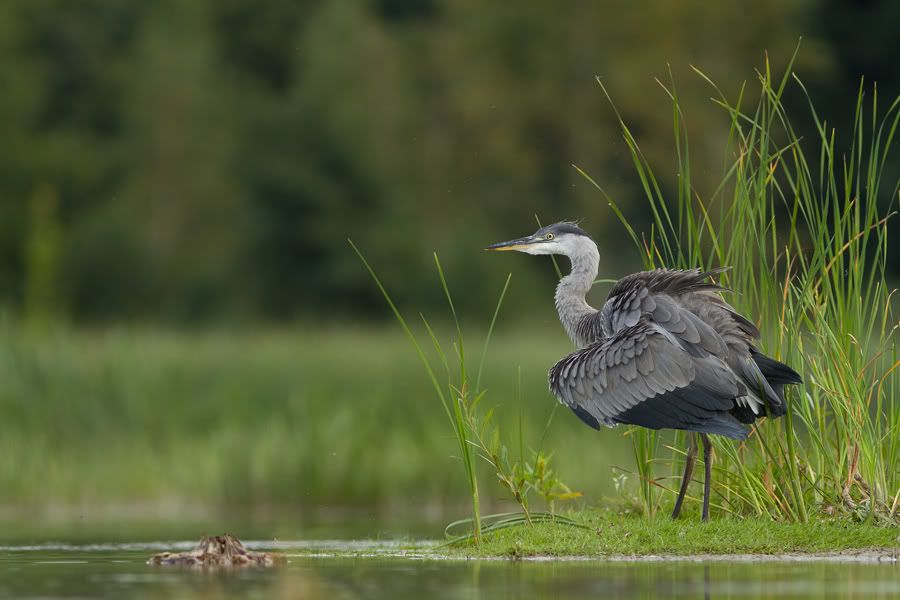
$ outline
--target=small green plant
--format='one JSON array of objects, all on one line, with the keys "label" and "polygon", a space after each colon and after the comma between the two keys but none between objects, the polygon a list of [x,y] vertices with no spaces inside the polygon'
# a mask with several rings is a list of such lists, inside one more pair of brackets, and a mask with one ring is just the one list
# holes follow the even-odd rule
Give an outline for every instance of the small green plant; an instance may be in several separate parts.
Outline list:
[{"label": "small green plant", "polygon": [[[481,411],[480,407],[486,394],[481,387],[481,377],[492,333],[512,275],[506,278],[493,314],[482,351],[474,387],[471,382],[460,323],[445,275],[438,256],[434,255],[435,265],[456,331],[456,340],[453,345],[454,366],[428,320],[420,314],[424,327],[446,377],[443,385],[438,378],[437,371],[376,273],[359,249],[350,241],[352,247],[369,272],[418,355],[453,428],[468,482],[472,506],[472,517],[449,524],[447,534],[454,541],[473,539],[477,544],[485,530],[480,508],[480,496],[475,458],[479,456],[492,467],[495,477],[523,511],[521,515],[513,514],[489,515],[490,529],[512,526],[523,521],[531,525],[536,521],[556,518],[555,501],[579,498],[581,493],[574,492],[557,477],[550,466],[550,457],[540,450],[532,452],[530,461],[524,461],[524,442],[520,423],[520,451],[518,460],[512,457],[508,446],[504,443],[500,427],[494,422],[494,409]],[[529,495],[537,493],[549,507],[550,513],[535,513],[530,508]],[[453,535],[452,531],[461,526],[471,526],[471,534]],[[571,519],[562,518],[562,523],[575,524]]]},{"label": "small green plant", "polygon": [[[653,217],[650,235],[640,239],[615,202],[587,174],[581,173],[602,192],[638,247],[647,268],[733,266],[724,276],[724,285],[739,292],[728,298],[737,309],[754,319],[763,333],[764,351],[798,368],[806,384],[788,392],[789,414],[777,421],[764,420],[745,443],[717,440],[716,480],[725,482],[714,491],[713,504],[724,512],[806,522],[814,512],[843,512],[857,517],[896,520],[900,495],[900,366],[896,332],[899,325],[892,311],[893,290],[886,279],[888,228],[900,181],[884,182],[885,167],[900,117],[900,97],[881,112],[875,86],[869,103],[860,84],[849,148],[839,153],[836,132],[820,119],[800,79],[792,71],[793,57],[781,78],[773,77],[768,61],[758,76],[758,101],[749,103],[746,87],[730,102],[708,77],[694,69],[713,89],[730,122],[727,156],[720,185],[704,196],[692,183],[687,129],[674,84],[661,85],[671,100],[677,174],[674,199],[666,196],[627,124],[619,116],[619,124]],[[652,466],[662,450],[655,433],[632,431],[644,511],[651,516],[658,509],[662,488]],[[781,97],[791,81],[807,99],[816,137],[804,140],[790,121]],[[673,445],[672,461],[681,455],[682,444]]]}]

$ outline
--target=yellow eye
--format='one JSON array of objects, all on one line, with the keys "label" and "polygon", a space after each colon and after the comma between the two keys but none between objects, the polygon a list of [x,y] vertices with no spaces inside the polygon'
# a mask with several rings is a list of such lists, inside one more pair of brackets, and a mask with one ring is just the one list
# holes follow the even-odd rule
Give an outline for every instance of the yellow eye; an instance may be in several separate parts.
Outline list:
[{"label": "yellow eye", "polygon": [[548,240],[552,240],[554,239],[554,235],[552,233],[548,233],[545,235],[545,239]]}]

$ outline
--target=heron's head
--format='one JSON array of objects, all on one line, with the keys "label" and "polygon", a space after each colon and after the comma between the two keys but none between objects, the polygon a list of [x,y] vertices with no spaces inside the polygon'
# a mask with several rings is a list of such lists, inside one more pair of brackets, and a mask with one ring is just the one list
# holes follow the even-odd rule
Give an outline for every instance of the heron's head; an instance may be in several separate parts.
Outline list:
[{"label": "heron's head", "polygon": [[524,237],[494,244],[483,249],[487,251],[518,251],[534,255],[561,254],[570,257],[580,249],[585,241],[589,240],[587,234],[575,224],[571,222],[561,222],[555,224],[542,227],[532,234]]}]

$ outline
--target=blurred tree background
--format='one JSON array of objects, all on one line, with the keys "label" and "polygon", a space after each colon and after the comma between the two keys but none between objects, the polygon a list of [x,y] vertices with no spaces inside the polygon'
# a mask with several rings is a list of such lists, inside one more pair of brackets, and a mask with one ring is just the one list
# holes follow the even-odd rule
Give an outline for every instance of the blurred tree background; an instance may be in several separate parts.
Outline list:
[{"label": "blurred tree background", "polygon": [[[420,307],[440,302],[438,287],[420,283],[431,276],[430,251],[438,250],[469,308],[489,304],[511,262],[480,259],[479,247],[533,230],[535,213],[544,220],[581,219],[609,250],[627,243],[605,202],[571,167],[575,163],[592,175],[637,223],[639,185],[595,75],[601,77],[664,181],[672,155],[670,108],[654,77],[668,82],[670,67],[687,114],[700,195],[704,179],[715,181],[723,164],[724,117],[709,99],[713,92],[689,67],[695,64],[732,95],[769,53],[777,67],[788,60],[801,35],[804,39],[796,69],[811,88],[821,114],[838,125],[850,119],[860,75],[876,80],[885,99],[900,92],[898,4],[890,1],[808,0],[715,3],[665,0],[485,3],[474,0],[160,0],[151,3],[114,0],[11,0],[0,4],[0,128],[0,307],[34,322],[216,324],[384,316],[383,306],[345,240],[350,236],[370,255],[399,299]],[[548,288],[520,283],[553,279],[547,265],[520,261],[511,311],[547,304]],[[618,256],[606,262],[606,275],[618,276],[638,261]]]}]

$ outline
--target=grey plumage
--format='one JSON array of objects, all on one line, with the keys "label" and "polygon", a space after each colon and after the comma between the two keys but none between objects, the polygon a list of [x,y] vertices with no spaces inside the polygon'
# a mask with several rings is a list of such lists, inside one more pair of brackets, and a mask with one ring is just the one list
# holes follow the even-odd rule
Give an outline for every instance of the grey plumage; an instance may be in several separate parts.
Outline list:
[{"label": "grey plumage", "polygon": [[565,357],[550,370],[550,389],[566,406],[579,409],[575,413],[592,426],[628,423],[655,429],[670,428],[722,434],[741,439],[747,435],[740,424],[729,412],[734,406],[733,399],[745,392],[744,387],[721,359],[701,350],[694,353],[685,351],[673,336],[649,318],[643,317],[633,325],[627,326],[609,338],[596,342]]},{"label": "grey plumage", "polygon": [[[573,223],[560,223],[542,228],[530,236],[490,246],[487,250],[515,250],[533,254],[564,254],[571,260],[571,272],[560,280],[554,298],[560,321],[578,349],[555,364],[549,374],[550,390],[586,424],[596,428],[627,423],[654,429],[669,428],[701,433],[706,451],[712,452],[705,434],[711,433],[743,440],[748,433],[740,423],[751,423],[763,416],[777,417],[786,413],[783,386],[802,382],[799,375],[788,366],[760,353],[756,346],[760,331],[751,321],[735,311],[721,296],[727,290],[710,279],[728,269],[720,268],[709,271],[660,269],[627,275],[614,285],[600,311],[590,306],[585,299],[598,273],[599,257],[597,245]],[[704,515],[708,514],[708,481],[704,499]]]}]

